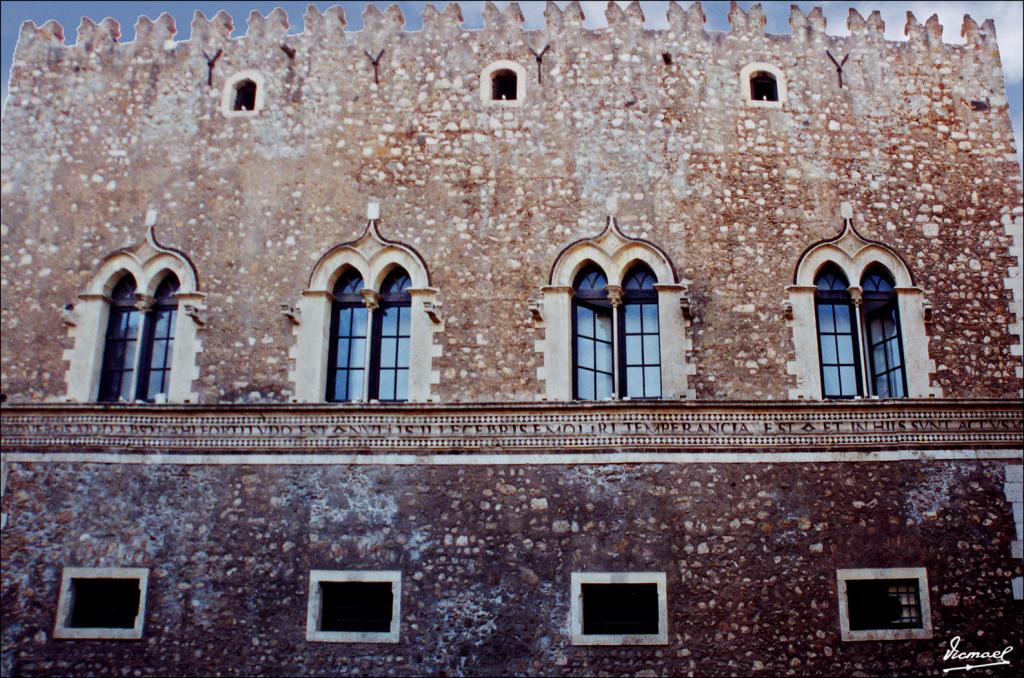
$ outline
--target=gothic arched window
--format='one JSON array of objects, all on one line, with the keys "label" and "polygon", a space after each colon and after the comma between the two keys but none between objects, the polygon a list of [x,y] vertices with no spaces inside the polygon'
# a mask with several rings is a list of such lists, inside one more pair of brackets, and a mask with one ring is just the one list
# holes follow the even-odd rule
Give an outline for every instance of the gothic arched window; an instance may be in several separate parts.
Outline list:
[{"label": "gothic arched window", "polygon": [[152,403],[160,393],[166,398],[169,388],[177,315],[178,301],[175,295],[179,289],[179,279],[172,273],[168,273],[157,288],[153,305],[145,317],[137,396]]},{"label": "gothic arched window", "polygon": [[374,336],[372,378],[370,386],[370,398],[385,401],[404,401],[408,399],[409,354],[411,331],[411,295],[408,290],[412,285],[409,273],[397,266],[385,279],[381,286],[378,311],[374,315]]},{"label": "gothic arched window", "polygon": [[612,309],[607,293],[607,279],[602,270],[595,265],[588,265],[579,272],[573,287],[575,293],[573,301],[574,397],[580,400],[602,400],[614,396],[614,375]]},{"label": "gothic arched window", "polygon": [[884,398],[905,396],[907,391],[904,369],[904,360],[900,330],[899,314],[893,280],[889,272],[877,264],[867,272],[862,281],[863,295],[862,309],[867,343],[866,348],[870,370],[872,394]]},{"label": "gothic arched window", "polygon": [[115,286],[110,295],[109,317],[105,337],[99,396],[99,401],[110,402],[134,399],[134,378],[139,326],[142,315],[135,305],[136,281],[130,274],[125,274]]},{"label": "gothic arched window", "polygon": [[819,273],[815,280],[815,303],[823,398],[850,398],[862,394],[858,356],[857,337],[857,321],[848,283],[844,275],[835,266],[828,266]]},{"label": "gothic arched window", "polygon": [[635,264],[624,279],[620,323],[620,345],[623,349],[621,363],[623,368],[621,392],[631,398],[661,398],[660,347],[657,292],[653,286],[657,281],[651,269],[643,264]]},{"label": "gothic arched window", "polygon": [[361,275],[354,269],[349,269],[344,275],[340,276],[333,289],[333,295],[326,400],[331,401],[350,401],[363,399],[368,311],[361,294],[364,284]]}]

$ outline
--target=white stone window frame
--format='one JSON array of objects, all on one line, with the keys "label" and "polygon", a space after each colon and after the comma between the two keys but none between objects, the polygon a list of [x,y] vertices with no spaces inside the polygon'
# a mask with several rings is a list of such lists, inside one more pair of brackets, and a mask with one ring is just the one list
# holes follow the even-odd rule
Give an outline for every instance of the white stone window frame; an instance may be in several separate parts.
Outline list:
[{"label": "white stone window frame", "polygon": [[[842,641],[872,641],[917,640],[931,639],[933,635],[930,601],[926,568],[922,567],[905,567],[903,568],[862,568],[837,570],[837,591],[841,636]],[[922,627],[913,629],[850,630],[846,582],[852,580],[883,580],[886,579],[917,579],[921,610]]]},{"label": "white stone window frame", "polygon": [[[224,116],[228,118],[238,118],[255,117],[263,110],[265,102],[265,78],[258,70],[246,69],[232,74],[225,82],[222,92],[221,108]],[[233,110],[236,93],[236,88],[239,82],[250,80],[256,84],[256,93],[253,110]]]},{"label": "white stone window frame", "polygon": [[[548,284],[540,289],[540,296],[535,309],[545,333],[544,338],[535,343],[535,350],[543,355],[543,364],[538,368],[537,376],[544,384],[545,391],[538,396],[540,400],[557,401],[573,401],[573,363],[572,342],[573,284],[579,271],[591,263],[600,267],[606,276],[609,287],[621,287],[631,267],[638,262],[646,263],[658,281],[654,286],[658,296],[658,305],[662,400],[696,397],[688,382],[688,376],[695,373],[695,364],[686,358],[692,355],[692,340],[690,336],[690,304],[687,287],[677,281],[673,265],[665,253],[646,241],[630,238],[622,234],[614,217],[609,217],[606,227],[597,237],[575,242],[560,253],[554,264]],[[618,375],[615,382],[617,392],[619,381]]]},{"label": "white stone window frame", "polygon": [[[783,71],[776,66],[762,62],[756,62],[747,65],[741,69],[739,79],[740,96],[748,106],[766,108],[781,108],[788,102],[788,89],[787,80]],[[759,72],[765,72],[775,77],[778,97],[777,101],[756,100],[752,98],[750,82],[752,76]]]},{"label": "white stone window frame", "polygon": [[[363,643],[398,643],[400,639],[401,615],[401,571],[373,570],[311,570],[308,599],[306,640],[310,642]],[[386,632],[344,632],[319,630],[320,626],[322,606],[322,590],[320,585],[324,582],[390,582],[392,586],[392,616],[390,630]]]},{"label": "white stone window frame", "polygon": [[[664,645],[668,645],[667,577],[665,572],[572,572],[571,577],[570,604],[570,619],[571,641],[573,645],[588,646]],[[583,634],[583,584],[652,584],[657,584],[658,600],[658,634]]]},{"label": "white stone window frame", "polygon": [[434,334],[443,332],[444,326],[439,314],[438,290],[431,287],[427,267],[418,253],[404,245],[384,239],[379,233],[376,220],[371,220],[365,232],[358,240],[336,246],[323,256],[314,268],[308,285],[295,308],[285,304],[284,310],[293,323],[294,344],[289,353],[295,367],[288,374],[294,386],[293,402],[326,403],[330,332],[334,284],[348,269],[354,269],[361,275],[364,285],[363,296],[368,308],[364,388],[362,396],[350,402],[368,402],[371,343],[373,315],[381,286],[390,272],[399,265],[410,275],[411,315],[408,385],[408,402],[437,402],[431,388],[440,382],[440,371],[433,369],[434,359],[442,355],[442,346],[434,342]]},{"label": "white stone window frame", "polygon": [[[513,108],[523,107],[526,97],[527,70],[522,65],[510,60],[499,60],[490,64],[481,71],[480,78],[480,96],[483,104],[490,107]],[[497,100],[493,98],[492,79],[493,74],[500,70],[510,70],[516,74],[516,100]]]},{"label": "white stone window frame", "polygon": [[[69,327],[72,347],[64,352],[64,359],[70,364],[66,373],[66,400],[72,402],[95,402],[98,397],[111,301],[110,293],[125,274],[132,274],[137,286],[136,299],[141,310],[151,304],[157,288],[168,273],[173,273],[179,281],[179,290],[174,296],[178,302],[170,376],[166,398],[166,403],[195,403],[200,399],[191,386],[200,377],[196,359],[202,348],[199,332],[205,325],[205,295],[199,291],[197,275],[191,263],[181,252],[160,245],[155,238],[155,212],[147,214],[147,229],[144,241],[135,246],[112,253],[103,260],[89,285],[73,308],[64,311],[64,321]],[[133,379],[138,379],[139,371],[136,366]],[[143,351],[136,351],[137,361]]]},{"label": "white stone window frame", "polygon": [[[142,639],[146,607],[149,571],[147,568],[98,567],[63,567],[56,619],[53,635],[54,639],[84,640],[88,639],[133,640]],[[74,603],[74,595],[72,591],[72,582],[76,579],[138,579],[140,592],[139,608],[132,628],[81,628],[68,626]]]},{"label": "white stone window frame", "polygon": [[[824,267],[831,264],[839,268],[848,279],[851,296],[859,296],[862,292],[860,284],[865,272],[873,266],[881,265],[893,276],[900,326],[908,398],[942,397],[942,387],[930,386],[930,377],[936,370],[935,362],[928,357],[929,337],[924,323],[930,306],[925,299],[924,290],[916,286],[909,270],[903,261],[894,251],[882,244],[864,239],[854,228],[850,219],[846,219],[842,233],[838,237],[814,245],[805,252],[797,265],[793,285],[788,286],[787,323],[792,329],[795,359],[787,364],[787,372],[796,378],[796,386],[789,391],[789,399],[823,400],[815,301],[815,278]],[[869,392],[869,366],[863,340],[864,327],[858,308],[858,347],[862,382],[865,386],[865,393]]]}]

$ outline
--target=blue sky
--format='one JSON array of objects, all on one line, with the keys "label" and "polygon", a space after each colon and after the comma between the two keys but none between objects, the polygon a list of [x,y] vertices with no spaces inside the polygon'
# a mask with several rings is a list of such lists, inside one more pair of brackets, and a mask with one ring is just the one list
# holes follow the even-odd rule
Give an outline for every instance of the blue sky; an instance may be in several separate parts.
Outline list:
[{"label": "blue sky", "polygon": [[[224,8],[234,17],[235,35],[244,35],[247,15],[254,8],[266,14],[279,5],[288,12],[292,32],[301,32],[307,2],[224,1],[220,2],[177,0],[134,2],[49,2],[4,0],[0,5],[2,97],[6,101],[10,67],[20,25],[29,18],[39,25],[54,18],[64,26],[67,44],[73,43],[81,16],[88,16],[96,20],[112,15],[121,25],[122,41],[133,41],[135,20],[142,14],[155,19],[161,12],[170,12],[175,18],[178,29],[177,40],[187,39],[193,13],[197,8],[209,16]],[[943,36],[947,42],[961,43],[960,31],[963,15],[968,12],[980,25],[987,17],[995,20],[1019,158],[1024,130],[1022,111],[1024,79],[1024,1],[993,2],[936,1],[886,2],[838,1],[834,2],[797,2],[806,14],[816,5],[824,9],[830,34],[845,35],[848,9],[855,6],[865,18],[872,10],[879,9],[886,23],[886,37],[891,40],[904,40],[905,11],[913,11],[922,24],[932,13],[937,13],[945,29]],[[768,21],[768,31],[774,33],[788,33],[789,2],[762,2]],[[727,18],[729,2],[703,2],[708,30],[730,30]],[[364,1],[314,2],[322,11],[333,4],[345,7],[349,30],[361,30]],[[669,0],[641,1],[648,28],[667,26],[666,12]],[[582,1],[588,27],[606,26],[604,0]],[[467,29],[482,26],[481,12],[484,2],[475,1],[460,2]],[[421,25],[422,2],[398,2],[406,18],[406,30],[417,30]],[[544,2],[520,2],[528,27],[542,27]],[[393,2],[373,2],[383,9]],[[431,3],[442,7],[447,2],[435,1]],[[746,9],[754,3],[740,2]],[[501,7],[508,2],[495,2]]]}]

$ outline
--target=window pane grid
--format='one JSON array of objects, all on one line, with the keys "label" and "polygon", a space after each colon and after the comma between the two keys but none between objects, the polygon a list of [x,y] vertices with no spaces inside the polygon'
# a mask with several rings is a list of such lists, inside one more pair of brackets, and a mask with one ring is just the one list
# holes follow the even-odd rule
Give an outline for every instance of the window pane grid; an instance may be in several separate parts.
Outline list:
[{"label": "window pane grid", "polygon": [[656,398],[661,396],[659,332],[656,303],[635,304],[626,304],[622,307],[625,318],[624,326],[625,370],[625,390],[627,397]]},{"label": "window pane grid", "polygon": [[330,349],[327,400],[332,401],[349,401],[361,398],[363,390],[367,310],[365,306],[349,303],[335,302],[333,306],[332,328]]},{"label": "window pane grid", "polygon": [[613,344],[611,338],[611,312],[607,309],[594,309],[581,305],[576,306],[576,362],[577,398],[583,400],[600,400],[611,397],[613,392]]},{"label": "window pane grid", "polygon": [[409,346],[411,335],[411,308],[407,306],[390,305],[381,307],[381,322],[378,379],[378,400],[399,401],[408,399]]},{"label": "window pane grid", "polygon": [[149,321],[152,327],[149,343],[149,351],[148,370],[146,378],[145,399],[149,401],[154,400],[157,394],[167,393],[172,360],[176,317],[176,307],[168,306],[160,306],[155,309]]},{"label": "window pane grid", "polygon": [[824,397],[852,397],[858,395],[856,346],[852,306],[848,304],[830,303],[818,303],[816,307],[818,320],[819,352],[823,383]]},{"label": "window pane grid", "polygon": [[140,311],[130,306],[115,306],[111,308],[106,339],[99,397],[101,401],[133,400],[133,395],[131,391],[134,373],[135,355],[137,348]]},{"label": "window pane grid", "polygon": [[874,395],[881,397],[904,397],[904,377],[895,305],[890,305],[871,314],[867,322],[869,337],[869,351]]}]

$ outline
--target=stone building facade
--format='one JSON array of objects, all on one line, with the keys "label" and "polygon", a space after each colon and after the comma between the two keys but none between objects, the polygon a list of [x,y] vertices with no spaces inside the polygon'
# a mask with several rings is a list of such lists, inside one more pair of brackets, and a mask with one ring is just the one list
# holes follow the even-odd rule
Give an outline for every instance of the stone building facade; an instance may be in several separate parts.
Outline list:
[{"label": "stone building facade", "polygon": [[[135,42],[120,43],[117,23],[83,20],[73,46],[58,23],[22,26],[2,127],[2,662],[4,675],[68,673],[209,674],[932,674],[953,664],[943,656],[956,635],[965,651],[1021,647],[1022,243],[1022,190],[993,23],[963,19],[964,45],[945,45],[938,19],[907,18],[905,43],[886,42],[881,17],[850,10],[847,37],[827,36],[822,11],[791,10],[791,35],[767,35],[761,8],[732,6],[729,33],[706,31],[700,5],[668,7],[668,30],[646,30],[640,5],[607,5],[608,28],[585,30],[579,4],[547,5],[545,28],[526,31],[518,5],[484,7],[484,30],[463,30],[459,6],[425,7],[423,30],[407,33],[400,10],[366,7],[362,31],[346,31],[343,10],[310,8],[297,35],[282,10],[249,16],[246,36],[232,39],[232,17],[195,15],[189,41],[177,41],[171,17],[138,20]],[[385,626],[345,631],[327,628],[334,586],[369,584],[389,590]],[[593,633],[595,590],[650,592],[651,629]],[[135,605],[126,624],[84,621],[92,584],[129,581]],[[914,612],[899,629],[859,623],[860,592],[882,583],[884,600],[909,595]],[[879,308],[892,315],[896,334],[874,334]]]}]

